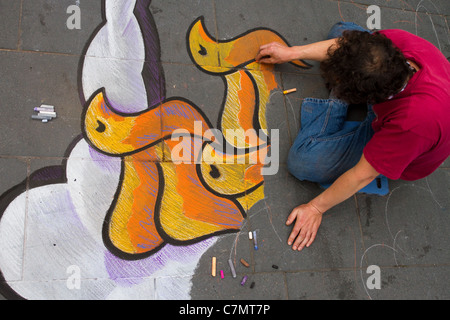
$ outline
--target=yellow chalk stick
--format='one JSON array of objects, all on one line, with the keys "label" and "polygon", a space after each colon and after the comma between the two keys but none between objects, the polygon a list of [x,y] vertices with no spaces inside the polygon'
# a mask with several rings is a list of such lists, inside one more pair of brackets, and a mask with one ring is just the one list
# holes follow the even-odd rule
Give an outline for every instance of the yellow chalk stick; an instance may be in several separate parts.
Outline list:
[{"label": "yellow chalk stick", "polygon": [[282,93],[286,95],[288,94],[296,92],[298,90],[295,88],[293,89],[287,90]]},{"label": "yellow chalk stick", "polygon": [[213,257],[212,260],[212,276],[215,277],[216,277],[216,267],[217,261],[216,257]]}]

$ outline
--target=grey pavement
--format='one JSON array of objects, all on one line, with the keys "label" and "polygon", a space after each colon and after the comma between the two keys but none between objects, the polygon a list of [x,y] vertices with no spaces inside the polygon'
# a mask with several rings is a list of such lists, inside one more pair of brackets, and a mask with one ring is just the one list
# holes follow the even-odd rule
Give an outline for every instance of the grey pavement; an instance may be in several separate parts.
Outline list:
[{"label": "grey pavement", "polygon": [[[314,244],[301,252],[293,252],[286,243],[291,229],[284,224],[292,209],[318,195],[322,190],[313,183],[296,181],[286,169],[287,153],[299,129],[300,105],[305,97],[327,98],[328,94],[316,63],[309,71],[286,65],[275,67],[275,77],[280,89],[298,88],[297,92],[289,95],[272,94],[267,107],[268,128],[280,130],[280,167],[277,174],[265,178],[264,198],[246,209],[246,219],[240,231],[213,237],[197,244],[203,251],[186,267],[183,259],[170,252],[168,246],[158,252],[157,264],[167,258],[172,265],[149,274],[139,271],[151,266],[136,260],[125,270],[118,270],[122,265],[104,252],[99,261],[109,261],[108,267],[94,261],[95,236],[79,227],[79,219],[59,219],[58,212],[65,212],[78,205],[65,203],[66,197],[50,186],[62,184],[64,164],[78,161],[80,169],[94,160],[80,156],[70,162],[68,153],[80,137],[84,103],[80,98],[80,62],[92,35],[102,22],[102,0],[0,0],[0,108],[0,196],[0,212],[14,222],[0,226],[1,245],[0,270],[3,274],[0,293],[8,298],[43,299],[89,299],[93,298],[144,299],[244,300],[391,299],[450,299],[450,159],[428,178],[415,182],[389,181],[390,192],[386,196],[358,194],[326,213]],[[182,97],[195,103],[215,126],[224,97],[225,88],[223,79],[203,72],[196,67],[187,52],[186,33],[196,19],[203,15],[206,28],[215,39],[225,42],[256,28],[269,28],[280,34],[293,46],[323,40],[333,24],[339,21],[352,21],[366,27],[368,5],[377,5],[381,10],[381,29],[399,28],[418,35],[436,45],[446,57],[450,57],[450,1],[441,0],[152,0],[149,8],[159,35],[161,51],[160,65],[164,71],[166,98]],[[31,120],[32,109],[42,104],[54,105],[59,118],[47,123]],[[81,290],[64,291],[72,273],[66,271],[68,266],[81,264]],[[103,198],[103,191],[113,179],[104,174],[101,180],[90,182],[92,203]],[[82,29],[68,29],[65,22],[72,15],[65,10],[72,5],[79,5]],[[368,266],[378,266],[382,288],[371,288],[372,274]],[[255,250],[247,235],[251,231],[257,231],[259,249]],[[217,257],[217,277],[211,277],[211,257]],[[228,264],[230,258],[234,263],[238,277],[232,278]],[[77,242],[90,236],[94,239],[83,247],[77,247]],[[46,187],[47,194],[36,197],[36,190]],[[240,283],[244,276],[249,276],[244,287]],[[241,265],[240,259],[246,260],[250,266]],[[88,179],[81,172],[77,179]],[[225,278],[221,279],[220,270],[224,270]],[[96,209],[83,207],[88,213]],[[41,259],[39,252],[49,253]],[[173,251],[185,249],[176,245]]]}]

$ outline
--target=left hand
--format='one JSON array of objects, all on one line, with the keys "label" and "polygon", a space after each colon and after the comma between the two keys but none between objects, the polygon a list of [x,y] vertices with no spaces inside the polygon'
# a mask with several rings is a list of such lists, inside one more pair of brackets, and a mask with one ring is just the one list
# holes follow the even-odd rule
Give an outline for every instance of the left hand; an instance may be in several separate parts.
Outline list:
[{"label": "left hand", "polygon": [[315,207],[312,204],[308,203],[295,208],[289,216],[286,224],[291,225],[295,220],[295,224],[293,229],[288,240],[288,245],[292,245],[292,249],[300,251],[305,247],[309,247],[314,241],[321,223],[323,214]]}]

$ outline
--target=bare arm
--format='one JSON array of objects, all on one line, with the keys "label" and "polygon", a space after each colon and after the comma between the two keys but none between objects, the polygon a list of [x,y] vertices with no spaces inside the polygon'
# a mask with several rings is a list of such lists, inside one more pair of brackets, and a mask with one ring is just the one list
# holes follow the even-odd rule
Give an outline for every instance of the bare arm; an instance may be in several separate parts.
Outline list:
[{"label": "bare arm", "polygon": [[256,59],[259,63],[274,64],[280,64],[296,60],[312,60],[321,62],[327,58],[329,49],[337,46],[337,39],[332,39],[301,46],[288,47],[276,42],[265,45],[261,47]]},{"label": "bare arm", "polygon": [[348,199],[375,179],[379,174],[367,161],[363,155],[360,161],[356,166],[345,173],[329,188],[317,197],[307,204],[298,207],[294,209],[288,218],[287,225],[291,225],[295,220],[295,224],[287,243],[292,246],[293,250],[302,250],[305,246],[309,247],[315,239],[319,227],[321,223],[323,213],[340,203]]}]

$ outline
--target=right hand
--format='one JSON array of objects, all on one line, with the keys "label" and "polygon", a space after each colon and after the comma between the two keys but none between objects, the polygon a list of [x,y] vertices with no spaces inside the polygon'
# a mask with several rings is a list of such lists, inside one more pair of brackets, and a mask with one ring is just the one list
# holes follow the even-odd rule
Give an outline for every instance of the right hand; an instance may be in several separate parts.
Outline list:
[{"label": "right hand", "polygon": [[260,47],[260,51],[256,57],[256,61],[260,63],[271,64],[281,64],[289,62],[293,60],[291,57],[291,52],[292,48],[277,42],[272,42],[274,43],[267,44]]},{"label": "right hand", "polygon": [[308,247],[313,243],[316,237],[319,228],[322,221],[322,217],[323,213],[310,203],[302,205],[294,209],[289,216],[286,225],[290,226],[295,222],[293,229],[289,237],[288,241],[288,245],[292,245],[292,249],[295,250],[301,251],[305,246]]}]

